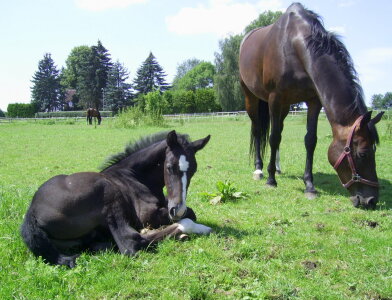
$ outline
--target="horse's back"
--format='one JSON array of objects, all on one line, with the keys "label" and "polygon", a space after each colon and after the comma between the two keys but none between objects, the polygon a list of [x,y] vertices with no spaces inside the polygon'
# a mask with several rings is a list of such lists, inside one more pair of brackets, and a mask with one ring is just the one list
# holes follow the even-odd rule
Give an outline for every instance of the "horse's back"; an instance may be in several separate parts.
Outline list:
[{"label": "horse's back", "polygon": [[82,172],[69,175],[59,175],[50,179],[39,188],[34,196],[33,200],[29,209],[36,219],[40,227],[44,229],[51,237],[61,239],[68,239],[82,236],[97,226],[105,222],[103,216],[105,189],[107,182],[102,174],[93,172]]},{"label": "horse's back", "polygon": [[[253,31],[245,37],[241,45],[239,61],[240,75],[243,82],[250,91],[258,98],[268,101],[268,97],[271,92],[278,91],[286,94],[293,98],[298,96],[293,90],[297,89],[304,90],[311,85],[306,69],[306,38],[311,32],[311,28],[307,21],[304,17],[302,5],[294,4],[273,24]],[[290,101],[295,103],[295,98]],[[289,89],[290,93],[286,93]]]}]

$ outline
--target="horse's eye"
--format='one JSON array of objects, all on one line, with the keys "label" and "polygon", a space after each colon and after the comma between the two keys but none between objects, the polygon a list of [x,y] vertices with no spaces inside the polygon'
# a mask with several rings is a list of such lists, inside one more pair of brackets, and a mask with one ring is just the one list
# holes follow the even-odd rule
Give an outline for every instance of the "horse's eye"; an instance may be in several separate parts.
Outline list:
[{"label": "horse's eye", "polygon": [[366,158],[367,157],[367,153],[365,153],[361,152],[360,154],[359,152],[359,157],[362,158]]}]

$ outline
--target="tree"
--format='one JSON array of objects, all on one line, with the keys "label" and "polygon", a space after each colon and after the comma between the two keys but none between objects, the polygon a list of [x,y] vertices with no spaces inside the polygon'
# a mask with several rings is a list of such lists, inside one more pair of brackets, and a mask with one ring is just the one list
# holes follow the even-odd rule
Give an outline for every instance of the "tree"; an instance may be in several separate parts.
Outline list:
[{"label": "tree", "polygon": [[264,27],[269,25],[275,22],[283,13],[279,11],[275,12],[270,11],[266,11],[259,15],[259,17],[251,22],[244,30],[244,34],[246,34],[254,29],[258,28],[259,27]]},{"label": "tree", "polygon": [[59,71],[55,65],[50,53],[46,53],[43,59],[39,61],[38,66],[38,70],[34,73],[32,81],[33,85],[31,89],[32,93],[32,101],[38,109],[40,111],[52,111],[61,110],[63,105],[62,98],[63,100],[62,93],[60,82]]},{"label": "tree", "polygon": [[188,59],[183,62],[177,66],[177,72],[174,78],[173,82],[173,86],[175,86],[178,80],[179,80],[187,73],[203,61],[200,60],[195,58],[191,58],[193,59]]},{"label": "tree", "polygon": [[98,108],[102,108],[103,90],[106,87],[108,74],[111,64],[110,56],[107,49],[103,47],[102,43],[99,40],[97,46],[87,47],[89,46],[79,46],[72,49],[71,54],[67,57],[66,66],[62,83],[67,89],[75,89],[81,106],[85,108],[91,107]]},{"label": "tree", "polygon": [[213,86],[213,81],[215,73],[215,69],[214,65],[208,62],[201,62],[190,70],[175,83],[173,84],[173,88],[176,89],[195,90],[203,88],[208,88]]},{"label": "tree", "polygon": [[[216,74],[214,78],[214,85],[216,92],[218,101],[221,105],[223,110],[227,111],[238,110],[243,110],[245,107],[242,92],[240,87],[239,78],[238,61],[240,44],[244,36],[243,34],[231,36],[220,41],[219,45],[220,51],[215,53]],[[259,15],[257,19],[253,21],[245,28],[244,33],[245,34],[258,27],[266,26],[276,21],[282,13],[280,12],[274,12],[268,11]]]},{"label": "tree", "polygon": [[129,74],[127,70],[118,60],[110,69],[108,74],[107,83],[106,87],[104,91],[104,106],[108,107],[111,111],[117,112],[123,108],[130,105],[132,97],[131,88],[131,84],[125,82],[129,78]]},{"label": "tree", "polygon": [[215,53],[216,74],[214,78],[214,87],[216,91],[218,101],[224,111],[229,111],[244,110],[245,106],[239,80],[238,57],[240,44],[242,40],[242,35],[234,35],[236,36],[231,36],[220,41],[219,46],[221,53]]},{"label": "tree", "polygon": [[140,68],[137,71],[136,77],[134,81],[134,88],[137,92],[137,96],[140,94],[146,94],[153,91],[157,90],[161,92],[166,91],[169,87],[165,80],[166,75],[154,56],[150,51],[150,53],[146,60],[142,64]]},{"label": "tree", "polygon": [[378,94],[373,95],[371,99],[372,103],[372,108],[377,109],[390,109],[392,106],[392,92],[388,92],[384,94],[386,95]]},{"label": "tree", "polygon": [[0,117],[3,118],[5,117],[5,113],[0,109]]}]

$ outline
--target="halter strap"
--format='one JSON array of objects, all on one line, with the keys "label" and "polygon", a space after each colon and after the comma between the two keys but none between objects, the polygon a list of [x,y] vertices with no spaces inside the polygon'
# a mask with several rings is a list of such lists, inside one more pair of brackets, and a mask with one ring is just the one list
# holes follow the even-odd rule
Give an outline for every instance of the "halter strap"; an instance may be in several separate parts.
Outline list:
[{"label": "halter strap", "polygon": [[342,186],[345,188],[349,188],[353,183],[358,182],[375,187],[379,187],[379,183],[378,182],[374,182],[363,178],[357,173],[355,165],[352,154],[351,153],[351,145],[355,129],[360,123],[364,117],[364,115],[362,115],[356,120],[352,126],[348,136],[346,144],[343,151],[336,162],[333,169],[337,170],[337,169],[345,158],[347,157],[349,165],[351,169],[352,173],[352,177],[347,183],[343,183],[339,176],[339,179],[341,180]]}]

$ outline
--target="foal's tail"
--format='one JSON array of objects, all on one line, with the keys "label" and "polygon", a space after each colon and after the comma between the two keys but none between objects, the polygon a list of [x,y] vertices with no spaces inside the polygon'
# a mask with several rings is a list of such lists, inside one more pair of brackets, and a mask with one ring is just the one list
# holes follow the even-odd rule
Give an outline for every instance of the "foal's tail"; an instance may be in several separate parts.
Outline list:
[{"label": "foal's tail", "polygon": [[30,210],[26,214],[24,221],[21,227],[21,234],[23,239],[27,246],[32,252],[36,257],[41,256],[43,260],[50,264],[57,265],[65,265],[71,268],[75,267],[75,260],[78,255],[71,256],[67,256],[60,253],[52,243],[49,238],[45,231],[44,231],[38,226],[36,218],[33,215]]},{"label": "foal's tail", "polygon": [[251,132],[250,147],[250,155],[255,157],[257,138],[260,142],[260,146],[261,158],[263,159],[265,154],[268,141],[270,125],[269,107],[267,102],[260,100],[258,103],[258,116],[257,120],[252,120]]}]

